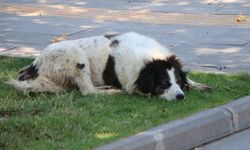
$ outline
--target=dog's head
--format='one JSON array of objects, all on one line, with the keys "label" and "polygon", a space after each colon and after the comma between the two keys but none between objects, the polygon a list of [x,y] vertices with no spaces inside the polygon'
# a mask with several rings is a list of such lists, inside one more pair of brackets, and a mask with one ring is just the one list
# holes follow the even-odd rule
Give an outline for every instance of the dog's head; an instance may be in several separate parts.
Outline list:
[{"label": "dog's head", "polygon": [[175,55],[173,55],[163,60],[154,60],[145,64],[145,66],[141,71],[135,83],[136,89],[137,89],[139,93],[155,95],[168,100],[179,99],[184,99],[184,92],[181,90],[185,87],[188,87],[186,75],[187,73],[182,70],[182,65]]}]

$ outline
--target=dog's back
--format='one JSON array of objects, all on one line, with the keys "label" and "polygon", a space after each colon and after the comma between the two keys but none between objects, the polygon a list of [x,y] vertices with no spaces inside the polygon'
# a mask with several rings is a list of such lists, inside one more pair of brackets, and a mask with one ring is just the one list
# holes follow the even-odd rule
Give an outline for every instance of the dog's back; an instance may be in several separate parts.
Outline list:
[{"label": "dog's back", "polygon": [[120,35],[114,38],[113,40],[117,40],[118,44],[114,47],[111,53],[114,57],[115,59],[115,67],[119,80],[123,86],[123,88],[127,90],[128,91],[133,92],[133,89],[134,83],[139,74],[139,73],[145,64],[146,63],[153,60],[154,59],[165,59],[171,54],[168,49],[165,48],[152,38],[132,32],[128,32]]},{"label": "dog's back", "polygon": [[68,41],[64,41],[56,43],[50,45],[42,51],[41,55],[34,60],[31,65],[23,69],[19,72],[19,76],[18,80],[11,79],[8,83],[12,85],[17,89],[21,91],[25,94],[27,94],[30,92],[58,92],[65,88],[69,88],[76,87],[80,88],[83,94],[91,92],[94,92],[94,86],[92,83],[92,79],[95,84],[104,84],[102,77],[103,72],[109,55],[109,48],[110,40],[102,36],[96,36],[94,37],[86,38]]}]

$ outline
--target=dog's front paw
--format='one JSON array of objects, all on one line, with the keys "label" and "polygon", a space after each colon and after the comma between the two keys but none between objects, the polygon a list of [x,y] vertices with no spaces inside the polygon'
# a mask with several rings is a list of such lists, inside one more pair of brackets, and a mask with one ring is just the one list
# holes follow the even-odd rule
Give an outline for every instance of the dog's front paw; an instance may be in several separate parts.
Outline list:
[{"label": "dog's front paw", "polygon": [[97,91],[96,90],[91,88],[92,89],[87,89],[81,90],[81,94],[84,96],[97,93]]},{"label": "dog's front paw", "polygon": [[115,88],[112,88],[108,89],[99,89],[98,88],[97,93],[102,94],[113,94],[122,93],[122,90],[120,90]]},{"label": "dog's front paw", "polygon": [[200,90],[205,91],[211,91],[213,89],[211,87],[205,84],[200,84],[196,87]]}]

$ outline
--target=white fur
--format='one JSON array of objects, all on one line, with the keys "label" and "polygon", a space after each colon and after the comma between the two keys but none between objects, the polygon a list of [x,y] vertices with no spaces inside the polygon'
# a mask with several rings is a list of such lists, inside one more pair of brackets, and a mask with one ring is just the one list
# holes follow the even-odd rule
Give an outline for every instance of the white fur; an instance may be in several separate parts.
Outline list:
[{"label": "white fur", "polygon": [[145,66],[145,62],[151,61],[154,59],[165,59],[166,57],[171,55],[171,54],[168,49],[165,48],[153,39],[133,32],[128,32],[130,33],[126,33],[121,36],[117,37],[118,40],[121,41],[119,45],[116,49],[112,51],[112,55],[115,57],[116,61],[115,67],[118,77],[118,78],[122,85],[125,90],[130,93],[134,92],[135,88],[134,83],[137,78],[139,74],[141,69]]},{"label": "white fur", "polygon": [[176,82],[176,78],[174,74],[174,70],[175,72],[174,68],[171,68],[171,70],[167,70],[170,80],[171,85],[169,89],[166,89],[164,93],[161,95],[159,96],[161,97],[168,100],[171,100],[176,98],[176,95],[180,94],[184,95],[183,91],[181,89],[177,83]]},{"label": "white fur", "polygon": [[[40,72],[44,72],[48,71],[48,64],[54,65],[53,66],[54,71],[58,71],[57,67],[62,66],[61,70],[66,70],[67,73],[70,73],[75,72],[71,69],[75,69],[75,65],[78,63],[83,63],[87,66],[88,77],[90,74],[92,82],[96,85],[100,85],[104,84],[102,77],[102,73],[105,67],[110,51],[110,46],[109,48],[110,41],[111,40],[109,40],[103,36],[94,36],[96,37],[85,38],[76,40],[59,42],[60,43],[55,43],[48,46],[43,52],[36,60],[35,63],[41,64],[42,65],[46,65],[43,67],[45,68],[40,70]],[[71,62],[67,62],[68,59]],[[88,69],[90,69],[89,73]],[[39,64],[38,69],[40,66]]]},{"label": "white fur", "polygon": [[[52,44],[45,48],[41,55],[34,60],[33,65],[37,65],[39,76],[33,80],[23,81],[11,80],[7,82],[27,95],[30,92],[59,92],[74,85],[78,87],[83,95],[91,93],[96,93],[96,86],[105,85],[102,77],[109,55],[112,55],[115,59],[115,69],[119,80],[124,90],[129,93],[137,92],[136,91],[134,83],[145,63],[154,59],[164,59],[172,54],[168,50],[153,39],[133,32],[128,32],[115,37],[119,42],[119,46],[110,46],[112,40],[109,39],[101,35],[93,37],[61,42]],[[167,70],[170,76],[172,85],[170,89],[160,96],[166,99],[175,99],[175,95],[179,93],[183,93],[179,86],[176,83],[174,75],[174,70]],[[76,67],[77,63],[84,64],[86,66],[82,69]],[[194,83],[190,79],[189,83]]]},{"label": "white fur", "polygon": [[[32,63],[38,67],[39,80],[37,79],[29,81],[21,81],[11,80],[7,82],[25,93],[34,92],[56,92],[51,88],[41,86],[37,86],[40,85],[44,82],[50,81],[53,86],[58,86],[63,88],[67,88],[74,84],[78,87],[83,95],[96,92],[94,85],[103,85],[102,73],[105,67],[110,51],[109,45],[111,41],[103,36],[97,36],[93,37],[75,40],[69,41],[65,41],[57,43],[52,44],[45,48],[41,55],[35,59],[36,60]],[[77,63],[82,63],[86,65],[83,70],[76,68]]]}]

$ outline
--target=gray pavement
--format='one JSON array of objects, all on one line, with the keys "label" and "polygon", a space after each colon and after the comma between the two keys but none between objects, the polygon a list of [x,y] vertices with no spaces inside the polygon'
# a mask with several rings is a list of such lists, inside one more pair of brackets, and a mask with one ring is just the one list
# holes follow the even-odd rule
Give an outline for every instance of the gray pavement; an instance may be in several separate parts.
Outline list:
[{"label": "gray pavement", "polygon": [[[56,36],[67,34],[67,39],[73,39],[91,36],[101,34],[107,32],[118,32],[135,31],[150,36],[154,38],[180,56],[187,68],[191,69],[207,71],[237,72],[242,71],[250,72],[250,32],[250,4],[249,0],[191,0],[187,1],[183,0],[126,0],[122,1],[116,0],[56,0],[52,1],[40,0],[0,0],[0,55],[21,56],[37,56],[52,40]],[[237,22],[236,19],[239,14],[243,15],[247,18],[247,22]]]},{"label": "gray pavement", "polygon": [[197,150],[249,150],[250,148],[250,129],[248,129],[230,136],[217,141],[206,145],[196,149]]}]

